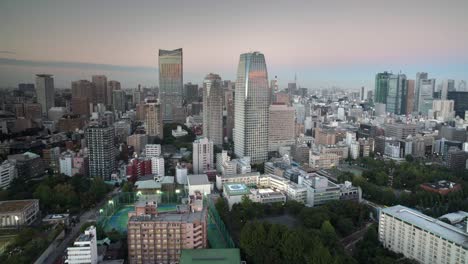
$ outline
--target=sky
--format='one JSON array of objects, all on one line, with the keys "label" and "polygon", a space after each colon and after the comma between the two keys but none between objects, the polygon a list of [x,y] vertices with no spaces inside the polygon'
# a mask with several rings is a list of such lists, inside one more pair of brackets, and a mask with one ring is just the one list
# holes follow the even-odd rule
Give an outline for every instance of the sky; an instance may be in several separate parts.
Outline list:
[{"label": "sky", "polygon": [[108,78],[120,81],[125,88],[132,88],[140,84],[147,86],[158,86],[158,49],[184,48],[184,82],[201,83],[205,75],[211,72],[220,74],[223,79],[234,81],[240,53],[259,51],[265,54],[270,80],[276,75],[282,88],[296,76],[300,87],[315,88],[337,87],[356,89],[362,86],[373,88],[375,74],[382,71],[403,72],[413,80],[417,71],[427,71],[432,78],[443,79],[468,80],[468,0],[325,0],[288,0],[284,1],[264,0],[131,0],[0,0],[0,87],[13,87],[22,82],[33,82],[35,73],[54,73],[56,88],[69,88],[72,80],[90,79],[92,74],[106,74]]}]

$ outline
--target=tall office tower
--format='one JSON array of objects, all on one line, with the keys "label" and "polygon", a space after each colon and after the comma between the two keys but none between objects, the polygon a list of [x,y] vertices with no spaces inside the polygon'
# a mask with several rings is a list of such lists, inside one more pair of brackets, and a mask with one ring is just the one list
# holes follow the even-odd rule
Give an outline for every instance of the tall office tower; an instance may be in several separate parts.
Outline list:
[{"label": "tall office tower", "polygon": [[35,93],[35,88],[34,84],[30,83],[21,83],[19,84],[18,85],[18,90],[24,93],[33,94]]},{"label": "tall office tower", "polygon": [[198,102],[199,100],[199,91],[198,84],[193,84],[189,82],[190,83],[185,84],[184,87],[184,92],[185,100],[187,104],[190,104],[194,102]]},{"label": "tall office tower", "polygon": [[235,92],[235,113],[234,136],[234,144],[235,154],[239,157],[250,156],[253,163],[260,163],[267,160],[268,145],[269,109],[269,97],[268,77],[265,59],[264,55],[259,52],[240,54]]},{"label": "tall office tower", "polygon": [[182,49],[177,49],[175,50],[159,50],[159,78],[160,100],[163,110],[163,117],[164,121],[173,122],[175,109],[182,107],[183,95],[183,53]]},{"label": "tall office tower", "polygon": [[113,105],[113,92],[119,90],[121,90],[121,86],[120,82],[114,80],[110,80],[107,85],[106,94],[106,105]]},{"label": "tall office tower", "polygon": [[224,92],[223,90],[220,76],[216,74],[210,73],[205,77],[203,85],[203,135],[213,142],[217,146],[222,146],[223,142],[223,100]]},{"label": "tall office tower", "polygon": [[467,88],[467,84],[465,80],[460,80],[458,84],[458,87],[457,91],[465,92],[468,91]]},{"label": "tall office tower", "polygon": [[160,138],[161,139],[163,139],[163,116],[161,107],[160,103],[155,100],[148,100],[145,105],[144,108],[145,116],[146,134],[149,136],[156,136]]},{"label": "tall office tower", "polygon": [[407,89],[406,102],[406,114],[410,114],[414,111],[414,107],[415,89],[415,81],[413,80],[407,80],[407,84],[406,85]]},{"label": "tall office tower", "polygon": [[385,136],[387,137],[391,137],[400,140],[405,140],[409,135],[414,136],[416,135],[417,130],[417,126],[413,124],[394,123],[392,124],[385,124],[384,128],[385,130]]},{"label": "tall office tower", "polygon": [[418,112],[426,116],[428,115],[428,110],[432,109],[433,99],[435,88],[435,79],[422,79],[421,81],[420,79],[419,100],[419,107]]},{"label": "tall office tower", "polygon": [[47,74],[39,74],[37,75],[36,76],[36,91],[37,101],[41,106],[43,115],[47,115],[49,109],[55,106],[55,95],[54,82],[53,75]]},{"label": "tall office tower", "polygon": [[453,80],[447,79],[443,81],[442,86],[440,98],[442,100],[446,100],[447,98],[447,93],[450,92],[456,91],[455,86],[455,81]]},{"label": "tall office tower", "polygon": [[420,97],[421,91],[421,80],[429,79],[428,78],[428,73],[424,72],[419,72],[416,74],[415,85],[415,102],[414,107],[415,111],[421,112],[420,111],[419,101],[421,97],[421,95]]},{"label": "tall office tower", "polygon": [[225,137],[229,139],[229,141],[232,141],[233,137],[233,132],[235,116],[234,105],[234,90],[230,88],[225,88],[224,93],[223,114],[225,114],[225,116],[223,116],[223,137]]},{"label": "tall office tower", "polygon": [[375,89],[375,98],[374,102],[377,103],[385,104],[387,103],[388,89],[388,84],[389,78],[391,74],[387,72],[382,72],[384,73],[380,73],[376,74]]},{"label": "tall office tower", "polygon": [[268,138],[269,142],[269,151],[278,151],[280,147],[285,146],[290,146],[294,145],[295,141],[295,109],[286,105],[282,104],[272,104],[269,109],[269,134]]},{"label": "tall office tower", "polygon": [[90,104],[95,103],[94,88],[94,84],[87,80],[80,80],[72,82],[72,91],[71,108],[73,113],[88,116],[90,113]]},{"label": "tall office tower", "polygon": [[126,110],[126,94],[124,90],[114,90],[112,95],[113,97],[112,104],[114,108],[115,111],[125,112]]},{"label": "tall office tower", "polygon": [[407,93],[406,84],[406,77],[404,74],[392,75],[388,78],[388,90],[386,108],[386,112],[392,113],[400,115],[402,114],[406,114],[406,97]]},{"label": "tall office tower", "polygon": [[366,90],[364,86],[362,86],[360,90],[360,99],[361,101],[365,101],[367,98],[367,94]]},{"label": "tall office tower", "polygon": [[86,128],[85,136],[89,153],[89,173],[90,177],[101,177],[106,180],[109,179],[115,167],[115,162],[116,150],[114,144],[114,128],[111,126],[93,125]]},{"label": "tall office tower", "polygon": [[142,90],[141,92],[141,87],[139,84],[138,87],[133,93],[133,104],[137,105],[138,104],[139,104],[144,100]]},{"label": "tall office tower", "polygon": [[467,119],[468,117],[467,115],[466,117],[466,111],[468,111],[468,92],[463,92],[457,91],[455,92],[448,92],[448,94],[447,98],[454,101],[454,107],[455,115],[458,116],[463,119]]},{"label": "tall office tower", "polygon": [[107,77],[103,75],[93,75],[92,78],[92,83],[94,84],[95,94],[95,99],[93,103],[98,104],[98,103],[105,104],[107,103]]},{"label": "tall office tower", "polygon": [[203,174],[206,170],[215,168],[214,159],[213,142],[205,137],[204,138],[198,139],[193,142],[193,174]]}]

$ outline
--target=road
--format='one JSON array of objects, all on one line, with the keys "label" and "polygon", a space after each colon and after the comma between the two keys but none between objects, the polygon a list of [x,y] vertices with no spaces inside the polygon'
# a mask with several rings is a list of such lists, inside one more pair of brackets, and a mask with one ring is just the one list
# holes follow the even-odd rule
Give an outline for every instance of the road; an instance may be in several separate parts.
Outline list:
[{"label": "road", "polygon": [[372,225],[372,222],[368,222],[363,228],[344,238],[340,240],[340,242],[344,247],[347,252],[348,252],[351,256],[354,249],[355,244],[359,241],[362,240],[369,227]]},{"label": "road", "polygon": [[[53,252],[53,253],[49,255],[43,263],[46,264],[54,264],[58,258],[63,256],[64,252],[69,244],[78,236],[80,229],[81,225],[91,220],[96,220],[97,211],[109,200],[107,198],[103,200],[93,208],[85,212],[80,216],[80,220],[79,224],[75,225],[65,236],[63,240],[57,247]],[[108,197],[112,197],[118,191],[117,189],[110,193]]]}]

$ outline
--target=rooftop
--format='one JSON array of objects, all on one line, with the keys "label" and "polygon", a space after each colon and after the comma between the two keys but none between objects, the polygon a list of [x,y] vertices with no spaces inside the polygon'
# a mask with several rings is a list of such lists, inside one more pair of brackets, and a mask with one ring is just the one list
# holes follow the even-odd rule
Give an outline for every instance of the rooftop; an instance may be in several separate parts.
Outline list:
[{"label": "rooftop", "polygon": [[18,212],[23,210],[28,207],[34,205],[32,204],[37,203],[40,201],[36,199],[31,199],[29,200],[18,200],[4,201],[0,201],[0,213],[9,213]]},{"label": "rooftop", "polygon": [[188,175],[187,177],[188,185],[206,185],[210,184],[210,183],[206,174],[197,174],[193,175]]},{"label": "rooftop", "polygon": [[181,253],[180,264],[240,264],[241,262],[240,254],[240,250],[236,248],[231,249],[184,249]]},{"label": "rooftop", "polygon": [[183,223],[196,222],[201,222],[205,221],[207,212],[206,207],[204,207],[202,211],[197,211],[184,213],[174,212],[168,212],[160,213],[156,215],[142,215],[134,216],[130,217],[128,221],[129,223],[142,222],[179,222]]},{"label": "rooftop", "polygon": [[459,184],[452,182],[444,180],[442,180],[437,182],[431,183],[427,183],[421,184],[428,187],[429,187],[433,189],[438,189],[436,190],[443,189],[452,189]]},{"label": "rooftop", "polygon": [[423,214],[418,211],[399,205],[389,207],[382,209],[382,212],[404,221],[408,223],[430,232],[449,241],[451,241],[462,246],[466,249],[468,249],[468,234],[457,228],[451,225],[431,217],[427,216]]}]

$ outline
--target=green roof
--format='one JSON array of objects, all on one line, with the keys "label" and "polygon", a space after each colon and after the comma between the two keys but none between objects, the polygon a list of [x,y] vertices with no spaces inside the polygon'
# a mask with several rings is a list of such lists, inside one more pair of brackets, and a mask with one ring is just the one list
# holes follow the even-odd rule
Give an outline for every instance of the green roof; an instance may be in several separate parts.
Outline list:
[{"label": "green roof", "polygon": [[241,262],[240,254],[240,250],[236,248],[232,249],[186,249],[182,250],[180,261],[180,264],[240,264]]}]

